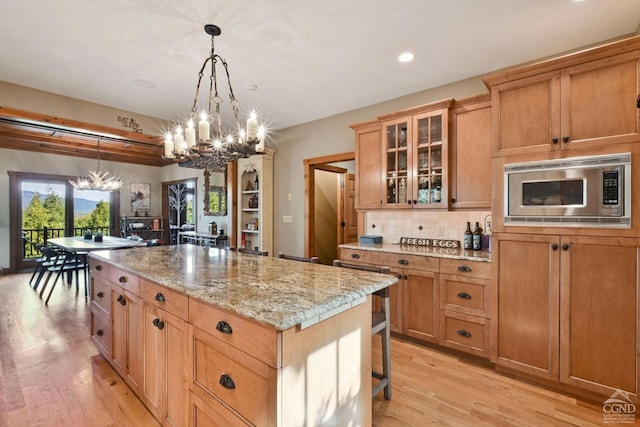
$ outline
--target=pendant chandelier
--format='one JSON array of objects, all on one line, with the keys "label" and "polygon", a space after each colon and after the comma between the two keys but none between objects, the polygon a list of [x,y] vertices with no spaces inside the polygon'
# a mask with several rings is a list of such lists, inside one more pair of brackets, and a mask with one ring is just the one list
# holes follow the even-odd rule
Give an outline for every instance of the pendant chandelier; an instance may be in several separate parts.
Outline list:
[{"label": "pendant chandelier", "polygon": [[85,177],[79,177],[74,180],[69,180],[69,183],[77,190],[87,190],[110,191],[117,191],[122,187],[123,183],[122,179],[113,176],[109,177],[109,172],[105,171],[101,171],[100,164],[100,140],[98,140],[97,147],[97,170],[93,171],[89,171],[89,176]]},{"label": "pendant chandelier", "polygon": [[[227,163],[236,161],[254,154],[264,152],[265,136],[265,127],[258,124],[256,114],[252,111],[246,122],[246,128],[240,125],[238,103],[233,91],[227,63],[222,57],[215,53],[214,39],[221,34],[221,29],[215,25],[207,24],[204,28],[205,32],[211,36],[211,53],[205,60],[198,74],[198,80],[192,108],[187,121],[184,126],[178,125],[173,132],[168,132],[165,137],[164,153],[163,158],[175,161],[182,167],[187,167],[201,169],[209,169],[224,168]],[[222,64],[229,91],[230,105],[235,122],[232,127],[228,128],[223,127],[221,112],[223,101],[218,92],[217,65]],[[197,105],[201,83],[207,63],[210,63],[209,89],[207,106],[199,111]]]}]

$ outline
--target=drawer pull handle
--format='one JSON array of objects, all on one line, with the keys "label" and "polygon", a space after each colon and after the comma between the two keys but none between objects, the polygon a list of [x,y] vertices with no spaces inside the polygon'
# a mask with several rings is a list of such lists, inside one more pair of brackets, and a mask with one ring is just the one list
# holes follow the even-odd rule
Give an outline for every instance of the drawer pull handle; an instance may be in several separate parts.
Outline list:
[{"label": "drawer pull handle", "polygon": [[102,266],[101,265],[98,265],[94,268],[98,271],[101,271],[102,270]]},{"label": "drawer pull handle", "polygon": [[157,293],[155,297],[155,300],[159,302],[165,302],[165,298],[163,294],[161,293]]},{"label": "drawer pull handle", "polygon": [[102,298],[104,297],[104,293],[102,292],[98,292],[97,295],[98,298]]},{"label": "drawer pull handle", "polygon": [[231,390],[236,388],[234,387],[236,387],[234,382],[231,377],[225,374],[222,374],[220,378],[219,383],[224,387]]},{"label": "drawer pull handle", "polygon": [[126,302],[125,298],[121,295],[119,295],[117,299],[117,303],[118,302],[122,305],[124,306],[126,303]]},{"label": "drawer pull handle", "polygon": [[457,270],[461,272],[471,272],[473,268],[463,265],[457,267]]},{"label": "drawer pull handle", "polygon": [[103,331],[104,330],[100,329],[96,331],[96,335],[101,336],[103,336]]},{"label": "drawer pull handle", "polygon": [[400,259],[398,260],[399,264],[404,265],[409,265],[409,261],[405,259]]},{"label": "drawer pull handle", "polygon": [[464,292],[460,292],[456,294],[458,297],[464,299],[468,299],[468,300],[472,299],[472,296],[468,293]]},{"label": "drawer pull handle", "polygon": [[225,321],[219,321],[216,326],[216,329],[221,332],[225,334],[232,334],[232,327]]},{"label": "drawer pull handle", "polygon": [[359,259],[360,257],[360,255],[356,253],[352,254],[351,257],[355,259]]},{"label": "drawer pull handle", "polygon": [[153,325],[157,327],[160,331],[161,330],[164,328],[165,323],[158,318],[157,318],[153,320]]},{"label": "drawer pull handle", "polygon": [[128,281],[127,276],[120,276],[118,280],[119,280],[120,283],[126,283]]},{"label": "drawer pull handle", "polygon": [[458,335],[468,338],[472,337],[471,336],[471,333],[465,330],[461,329],[457,331]]}]

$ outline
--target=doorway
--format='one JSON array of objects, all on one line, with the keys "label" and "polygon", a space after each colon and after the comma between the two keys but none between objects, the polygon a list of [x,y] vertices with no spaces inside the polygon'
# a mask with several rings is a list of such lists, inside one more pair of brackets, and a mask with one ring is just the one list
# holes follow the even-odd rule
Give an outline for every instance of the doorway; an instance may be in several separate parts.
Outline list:
[{"label": "doorway", "polygon": [[322,264],[331,264],[333,260],[338,258],[337,246],[341,244],[357,241],[357,228],[358,216],[355,210],[355,183],[354,170],[355,152],[350,152],[304,160],[305,178],[305,257],[318,256]]},{"label": "doorway", "polygon": [[163,243],[172,245],[180,242],[178,240],[180,231],[192,231],[197,230],[196,219],[196,188],[197,178],[187,179],[162,183],[162,205],[163,227],[168,236]]}]

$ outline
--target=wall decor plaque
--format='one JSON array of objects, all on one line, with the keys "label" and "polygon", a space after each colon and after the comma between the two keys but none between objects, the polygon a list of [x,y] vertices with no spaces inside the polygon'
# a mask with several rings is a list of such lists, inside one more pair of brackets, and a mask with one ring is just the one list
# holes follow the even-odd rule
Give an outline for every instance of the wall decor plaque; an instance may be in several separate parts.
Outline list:
[{"label": "wall decor plaque", "polygon": [[400,240],[400,245],[421,246],[429,247],[448,248],[455,249],[460,248],[460,241],[456,240],[435,239],[429,238],[423,238],[401,237]]}]

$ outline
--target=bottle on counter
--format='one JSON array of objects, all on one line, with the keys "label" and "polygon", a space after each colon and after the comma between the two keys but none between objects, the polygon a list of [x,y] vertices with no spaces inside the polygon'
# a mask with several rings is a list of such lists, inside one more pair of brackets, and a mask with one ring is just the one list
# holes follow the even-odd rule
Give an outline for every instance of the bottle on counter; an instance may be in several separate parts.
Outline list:
[{"label": "bottle on counter", "polygon": [[467,226],[465,231],[464,233],[463,246],[465,250],[469,250],[473,248],[473,234],[471,230],[470,222],[467,222]]},{"label": "bottle on counter", "polygon": [[472,246],[473,250],[481,250],[482,246],[481,242],[482,234],[481,229],[479,225],[479,222],[476,222],[474,232],[473,230],[472,237]]}]

